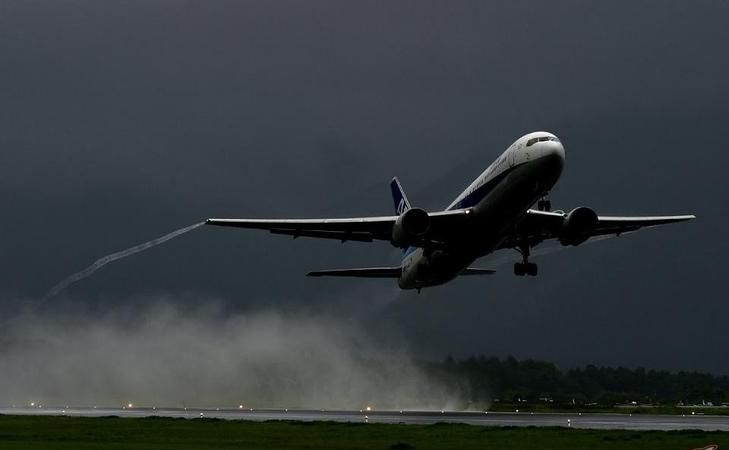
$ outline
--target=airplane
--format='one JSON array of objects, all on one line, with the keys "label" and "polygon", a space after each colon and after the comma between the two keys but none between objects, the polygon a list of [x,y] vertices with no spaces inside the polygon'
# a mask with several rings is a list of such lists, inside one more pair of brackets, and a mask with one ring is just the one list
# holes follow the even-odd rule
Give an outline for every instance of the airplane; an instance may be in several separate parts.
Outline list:
[{"label": "airplane", "polygon": [[404,252],[400,266],[337,269],[309,272],[308,276],[379,278],[397,278],[400,289],[420,289],[444,284],[459,276],[490,275],[494,270],[470,266],[478,259],[500,249],[516,249],[521,255],[521,262],[514,263],[514,274],[518,276],[537,276],[538,266],[529,260],[531,249],[545,241],[555,239],[564,246],[577,246],[596,236],[619,235],[650,227],[695,219],[694,215],[628,217],[624,216],[600,216],[592,209],[580,205],[570,211],[552,210],[548,194],[560,177],[564,166],[565,150],[560,140],[552,133],[540,131],[524,135],[514,142],[443,211],[429,212],[411,205],[397,177],[393,178],[390,184],[396,215],[377,217],[303,219],[232,219],[210,218],[205,223],[209,225],[267,230],[273,234],[360,242],[387,241]]}]

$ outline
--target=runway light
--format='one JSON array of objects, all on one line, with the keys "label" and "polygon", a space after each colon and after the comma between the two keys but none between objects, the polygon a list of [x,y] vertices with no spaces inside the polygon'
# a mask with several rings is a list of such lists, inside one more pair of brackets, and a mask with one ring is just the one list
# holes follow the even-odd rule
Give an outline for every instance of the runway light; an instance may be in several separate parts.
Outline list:
[{"label": "runway light", "polygon": [[127,406],[127,408],[133,408],[133,404],[132,403],[128,403]]},{"label": "runway light", "polygon": [[239,405],[239,407],[238,405],[239,409],[243,409],[243,405]]},{"label": "runway light", "polygon": [[367,412],[371,411],[371,407],[369,406],[367,406],[366,409],[366,411],[369,411]]},{"label": "runway light", "polygon": [[33,407],[35,406],[35,402],[31,402],[30,406]]}]

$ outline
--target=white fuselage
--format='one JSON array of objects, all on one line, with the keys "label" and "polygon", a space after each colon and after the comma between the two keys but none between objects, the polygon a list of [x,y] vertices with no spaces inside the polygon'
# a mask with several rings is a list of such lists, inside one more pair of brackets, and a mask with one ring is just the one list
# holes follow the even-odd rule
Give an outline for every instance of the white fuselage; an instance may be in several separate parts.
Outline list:
[{"label": "white fuselage", "polygon": [[402,262],[402,270],[399,284],[402,289],[415,289],[442,284],[454,278],[476,259],[492,252],[504,240],[530,207],[550,190],[557,181],[562,171],[565,155],[564,148],[555,135],[545,132],[533,132],[519,138],[456,198],[446,209],[471,209],[472,220],[459,242],[447,249],[438,250],[419,248],[408,249]]}]

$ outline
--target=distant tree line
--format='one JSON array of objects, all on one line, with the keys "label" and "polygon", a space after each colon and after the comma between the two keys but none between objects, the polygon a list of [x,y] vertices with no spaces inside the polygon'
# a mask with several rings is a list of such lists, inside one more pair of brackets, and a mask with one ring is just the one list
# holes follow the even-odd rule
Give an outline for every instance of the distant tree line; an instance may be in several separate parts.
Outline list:
[{"label": "distant tree line", "polygon": [[530,360],[519,361],[513,357],[503,358],[480,356],[459,360],[449,357],[439,363],[426,364],[427,371],[439,380],[460,386],[473,403],[493,401],[514,402],[520,401],[583,405],[588,404],[611,405],[635,402],[643,404],[699,404],[705,401],[718,405],[729,401],[729,377],[695,372],[674,372],[653,370],[601,367],[590,365],[580,368],[561,370],[549,362]]}]

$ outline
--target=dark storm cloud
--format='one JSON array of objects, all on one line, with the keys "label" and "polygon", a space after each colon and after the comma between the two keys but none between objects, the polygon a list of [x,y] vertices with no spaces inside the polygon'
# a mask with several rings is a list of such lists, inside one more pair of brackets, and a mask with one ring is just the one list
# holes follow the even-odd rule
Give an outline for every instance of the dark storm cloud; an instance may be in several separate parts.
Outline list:
[{"label": "dark storm cloud", "polygon": [[[490,280],[463,280],[413,296],[386,282],[310,280],[300,276],[311,268],[395,263],[399,254],[386,246],[287,240],[253,232],[203,229],[107,268],[72,289],[56,303],[70,308],[106,310],[111,302],[135,302],[144,291],[200,292],[227,299],[230,310],[267,307],[336,310],[344,317],[358,317],[384,336],[397,329],[419,355],[438,357],[482,352],[554,359],[566,365],[588,362],[729,371],[720,319],[729,314],[723,291],[727,245],[722,236],[729,213],[724,172],[729,163],[726,134],[729,112],[727,2],[380,2],[38,2],[0,3],[0,188],[5,212],[0,229],[0,287],[5,311],[21,308],[15,299],[42,295],[51,285],[100,257],[210,216],[293,216],[382,214],[392,211],[386,182],[397,173],[416,204],[441,208],[520,134],[537,129],[554,130],[566,144],[567,167],[552,199],[558,208],[588,205],[608,214],[697,213],[698,221],[544,256],[538,280],[513,279],[507,264]],[[373,311],[367,305],[384,296],[397,298]]]}]

